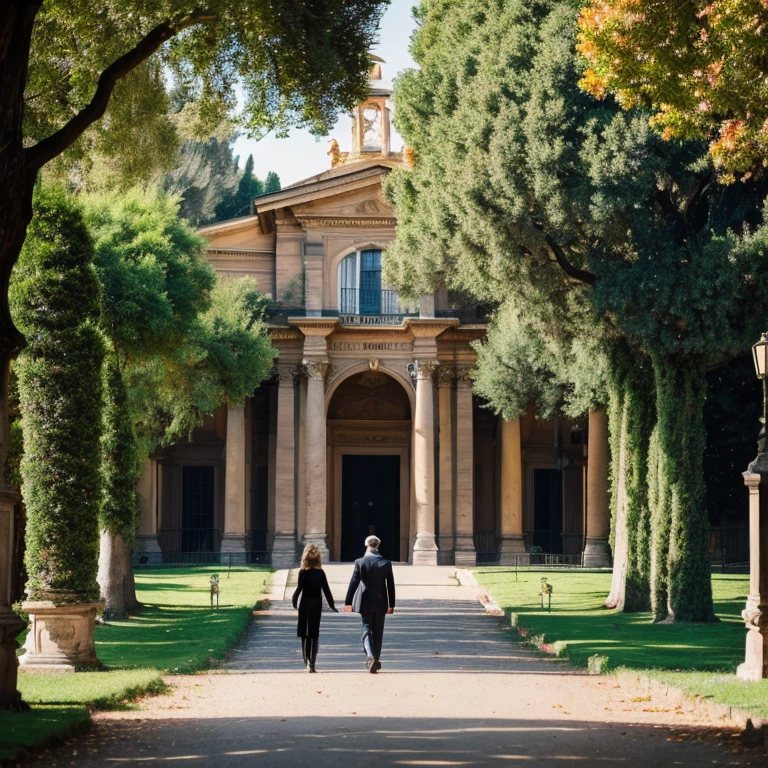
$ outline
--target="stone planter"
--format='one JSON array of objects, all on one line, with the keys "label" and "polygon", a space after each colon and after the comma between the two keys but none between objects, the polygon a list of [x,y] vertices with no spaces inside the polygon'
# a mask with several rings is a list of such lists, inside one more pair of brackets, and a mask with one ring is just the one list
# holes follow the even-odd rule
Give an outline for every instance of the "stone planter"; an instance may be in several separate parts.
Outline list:
[{"label": "stone planter", "polygon": [[23,603],[23,610],[30,615],[30,630],[24,644],[25,652],[19,659],[20,665],[27,671],[74,671],[78,668],[85,667],[98,668],[102,666],[96,655],[94,637],[95,617],[101,603],[85,603],[57,604],[51,601],[28,601]]}]

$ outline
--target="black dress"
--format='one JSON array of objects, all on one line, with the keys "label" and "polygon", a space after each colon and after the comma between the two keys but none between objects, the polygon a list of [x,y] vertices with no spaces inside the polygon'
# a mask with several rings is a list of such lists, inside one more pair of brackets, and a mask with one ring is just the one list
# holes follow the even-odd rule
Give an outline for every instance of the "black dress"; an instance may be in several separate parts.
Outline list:
[{"label": "black dress", "polygon": [[322,608],[322,593],[324,593],[328,604],[331,609],[335,609],[334,601],[327,580],[325,572],[321,569],[303,569],[299,571],[298,584],[292,598],[293,607],[296,608],[299,597],[303,593],[299,607],[297,637],[317,639],[319,635],[319,631]]}]

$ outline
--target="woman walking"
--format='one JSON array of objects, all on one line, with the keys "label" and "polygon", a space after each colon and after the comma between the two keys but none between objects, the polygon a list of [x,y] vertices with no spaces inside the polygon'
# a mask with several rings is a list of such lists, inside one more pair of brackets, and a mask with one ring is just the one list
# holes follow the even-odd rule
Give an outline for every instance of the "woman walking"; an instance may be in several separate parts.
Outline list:
[{"label": "woman walking", "polygon": [[317,655],[320,623],[322,608],[322,591],[331,610],[337,611],[328,583],[326,575],[322,568],[322,555],[315,545],[308,544],[303,552],[297,587],[292,598],[292,603],[295,610],[301,594],[301,600],[298,606],[298,619],[297,636],[301,638],[303,659],[308,671],[312,673],[316,672],[315,666]]}]

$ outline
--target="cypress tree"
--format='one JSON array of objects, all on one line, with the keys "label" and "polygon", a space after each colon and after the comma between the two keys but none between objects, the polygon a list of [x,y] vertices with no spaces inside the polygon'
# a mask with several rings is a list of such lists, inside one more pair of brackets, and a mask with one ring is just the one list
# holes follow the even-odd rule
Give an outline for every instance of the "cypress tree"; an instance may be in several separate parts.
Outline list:
[{"label": "cypress tree", "polygon": [[100,289],[92,263],[94,249],[79,206],[59,188],[41,188],[36,194],[34,217],[11,286],[11,299],[15,317],[28,342],[17,363],[24,441],[21,473],[27,517],[25,565],[28,573],[27,594],[31,600],[47,599],[56,602],[88,602],[97,599],[98,515],[101,496],[100,456],[103,342],[97,326],[100,308]]}]

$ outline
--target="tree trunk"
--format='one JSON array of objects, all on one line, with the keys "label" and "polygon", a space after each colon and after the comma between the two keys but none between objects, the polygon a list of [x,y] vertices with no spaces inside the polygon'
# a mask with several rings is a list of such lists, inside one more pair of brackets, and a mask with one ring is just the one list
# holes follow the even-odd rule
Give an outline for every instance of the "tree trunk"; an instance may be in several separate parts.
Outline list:
[{"label": "tree trunk", "polygon": [[626,468],[627,456],[626,446],[627,438],[626,409],[622,390],[616,388],[611,394],[609,412],[609,421],[611,440],[611,471],[612,533],[613,569],[610,591],[604,607],[623,610],[625,601],[628,555]]},{"label": "tree trunk", "polygon": [[[8,383],[11,361],[24,343],[11,318],[8,301],[8,288],[12,269],[20,254],[32,214],[32,193],[35,175],[25,168],[22,127],[24,96],[28,70],[28,62],[34,18],[43,0],[7,0],[0,14],[0,92],[2,96],[2,109],[0,113],[0,492],[13,493],[6,480],[5,467],[9,446]],[[0,667],[4,672],[0,677],[0,706],[21,707],[20,696],[17,690],[17,665],[15,635],[19,629],[17,616],[11,611],[8,594],[0,589]],[[0,557],[0,583],[11,584],[13,559]]]},{"label": "tree trunk", "polygon": [[704,502],[703,455],[705,443],[703,409],[706,392],[705,369],[698,359],[657,355],[653,360],[656,385],[658,419],[657,508],[654,512],[653,558],[655,562],[653,592],[655,597],[654,610],[657,620],[674,621],[714,621],[709,554],[709,524]]},{"label": "tree trunk", "polygon": [[126,547],[125,550],[123,585],[124,583],[124,593],[125,609],[128,614],[135,614],[141,609],[142,605],[137,599],[136,592],[135,580],[132,562],[133,548]]},{"label": "tree trunk", "polygon": [[100,537],[99,562],[97,580],[99,585],[101,598],[105,603],[104,614],[105,619],[124,619],[127,615],[125,593],[126,545],[121,533],[114,534],[102,528]]},{"label": "tree trunk", "polygon": [[648,405],[652,400],[652,382],[648,368],[639,359],[638,354],[622,346],[614,351],[612,365],[609,423],[611,433],[612,531],[614,564],[612,582],[605,606],[630,612],[649,610],[650,547],[649,543],[650,527],[647,493],[647,459],[649,438],[654,419],[654,410]]}]

